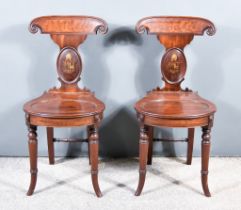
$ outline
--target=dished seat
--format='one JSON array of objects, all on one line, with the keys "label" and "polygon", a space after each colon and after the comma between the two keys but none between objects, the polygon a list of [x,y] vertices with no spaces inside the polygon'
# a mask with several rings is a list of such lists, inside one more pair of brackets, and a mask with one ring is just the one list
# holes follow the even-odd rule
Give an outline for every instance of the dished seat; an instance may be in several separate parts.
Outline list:
[{"label": "dished seat", "polygon": [[162,118],[187,119],[194,118],[205,117],[215,112],[216,108],[214,104],[202,98],[195,92],[185,92],[181,91],[177,92],[165,91],[152,91],[143,98],[136,103],[135,108],[139,113],[153,117]]},{"label": "dished seat", "polygon": [[93,93],[89,91],[71,92],[62,92],[58,89],[54,89],[44,93],[43,95],[26,103],[24,106],[24,111],[32,115],[50,118],[65,118],[82,117],[95,115],[103,112],[106,106],[99,100],[95,97]]}]

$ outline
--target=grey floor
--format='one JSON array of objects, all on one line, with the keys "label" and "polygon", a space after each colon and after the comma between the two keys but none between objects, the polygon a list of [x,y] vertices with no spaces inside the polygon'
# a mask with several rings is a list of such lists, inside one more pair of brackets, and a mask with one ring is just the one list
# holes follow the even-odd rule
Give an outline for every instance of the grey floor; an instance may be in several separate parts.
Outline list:
[{"label": "grey floor", "polygon": [[0,158],[0,210],[21,210],[46,210],[57,209],[72,210],[83,209],[122,210],[135,209],[139,210],[178,209],[206,209],[213,209],[224,210],[241,209],[241,158],[211,158],[210,163],[210,169],[209,182],[212,198],[206,198],[202,193],[200,179],[200,158],[194,158],[192,166],[185,165],[183,159],[173,158],[154,158],[152,166],[148,166],[146,181],[142,195],[139,197],[134,197],[134,192],[137,185],[138,177],[138,159],[101,160],[99,166],[100,170],[99,175],[100,186],[104,195],[102,198],[98,198],[94,195],[91,183],[88,161],[87,158],[64,159],[58,158],[55,166],[48,165],[48,158],[39,158],[39,176],[35,194],[29,198],[25,195],[29,182],[29,162],[28,158]]}]

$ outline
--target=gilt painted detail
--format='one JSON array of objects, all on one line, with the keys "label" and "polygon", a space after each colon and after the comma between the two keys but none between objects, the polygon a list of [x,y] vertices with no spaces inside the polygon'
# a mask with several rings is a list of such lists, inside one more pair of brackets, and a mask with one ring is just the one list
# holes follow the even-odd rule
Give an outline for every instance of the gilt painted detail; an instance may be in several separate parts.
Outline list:
[{"label": "gilt painted detail", "polygon": [[71,53],[67,53],[67,54],[64,61],[64,70],[63,68],[64,73],[71,74],[75,71],[75,67],[76,63],[72,58],[72,57]]},{"label": "gilt painted detail", "polygon": [[178,61],[178,57],[174,52],[171,57],[171,59],[169,63],[168,61],[168,65],[167,69],[168,68],[170,73],[173,74],[179,74],[180,70],[180,65],[182,64]]},{"label": "gilt painted detail", "polygon": [[186,59],[184,54],[182,50],[178,48],[172,48],[167,50],[162,59],[161,65],[161,69],[163,77],[163,78],[167,83],[172,84],[180,83],[183,79],[185,75],[186,69]]},{"label": "gilt painted detail", "polygon": [[69,47],[62,49],[60,53],[59,54],[57,65],[59,78],[61,81],[62,82],[67,84],[71,84],[75,83],[79,81],[82,68],[81,58],[80,58],[79,54],[76,49]]}]

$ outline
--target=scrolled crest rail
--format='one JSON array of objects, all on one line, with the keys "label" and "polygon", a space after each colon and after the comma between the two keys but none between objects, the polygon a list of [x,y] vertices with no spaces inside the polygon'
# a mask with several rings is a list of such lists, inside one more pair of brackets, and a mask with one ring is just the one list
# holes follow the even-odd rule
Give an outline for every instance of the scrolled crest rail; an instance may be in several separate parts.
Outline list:
[{"label": "scrolled crest rail", "polygon": [[215,34],[216,30],[214,24],[210,21],[206,19],[198,17],[194,17],[170,16],[153,16],[151,17],[147,17],[142,19],[137,23],[136,28],[137,33],[142,33],[146,32],[148,34],[171,34],[169,33],[176,34],[188,34],[199,35],[203,35],[206,30],[207,34],[211,36]]}]

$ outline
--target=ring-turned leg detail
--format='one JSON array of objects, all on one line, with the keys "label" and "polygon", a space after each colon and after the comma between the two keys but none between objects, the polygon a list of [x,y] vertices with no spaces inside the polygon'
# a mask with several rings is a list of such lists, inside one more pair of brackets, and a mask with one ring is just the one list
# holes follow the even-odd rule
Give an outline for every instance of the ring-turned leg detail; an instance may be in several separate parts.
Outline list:
[{"label": "ring-turned leg detail", "polygon": [[146,172],[146,168],[148,152],[148,136],[147,127],[143,125],[141,125],[140,132],[139,153],[139,181],[137,189],[135,193],[136,196],[139,196],[141,193],[145,182]]},{"label": "ring-turned leg detail", "polygon": [[191,165],[192,161],[193,147],[194,138],[195,128],[188,128],[188,141],[187,156],[187,165]]},{"label": "ring-turned leg detail", "polygon": [[89,143],[90,153],[91,171],[92,184],[95,192],[97,196],[97,197],[101,197],[102,195],[101,191],[99,187],[98,180],[98,159],[99,145],[98,143],[99,139],[97,126],[92,126],[90,129]]},{"label": "ring-turned leg detail", "polygon": [[52,165],[55,163],[54,154],[54,144],[53,140],[54,136],[54,128],[52,127],[47,127],[46,130],[47,130],[47,134],[48,148],[49,164]]},{"label": "ring-turned leg detail", "polygon": [[209,164],[210,148],[210,137],[211,128],[207,126],[206,127],[202,127],[202,133],[203,131],[202,138],[202,143],[201,154],[202,158],[201,163],[202,166],[201,171],[201,176],[202,186],[205,196],[209,197],[211,196],[208,185],[208,168]]},{"label": "ring-turned leg detail", "polygon": [[27,194],[29,196],[33,194],[36,185],[37,179],[37,171],[38,173],[37,164],[37,132],[37,127],[32,125],[29,125],[28,128],[29,131],[28,136],[29,140],[28,141],[29,148],[30,164],[30,169],[31,179],[29,188]]}]

